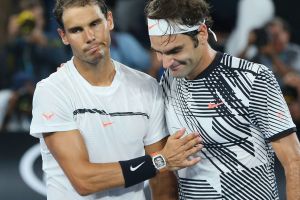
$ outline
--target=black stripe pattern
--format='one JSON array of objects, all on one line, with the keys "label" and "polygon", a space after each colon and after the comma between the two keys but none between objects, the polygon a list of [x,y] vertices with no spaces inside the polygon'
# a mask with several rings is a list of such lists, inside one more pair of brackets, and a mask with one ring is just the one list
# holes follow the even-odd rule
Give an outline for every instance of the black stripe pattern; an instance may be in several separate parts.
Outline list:
[{"label": "black stripe pattern", "polygon": [[140,112],[121,112],[107,113],[106,111],[97,109],[88,109],[85,108],[81,109],[76,109],[73,113],[74,116],[80,114],[89,113],[93,114],[106,115],[113,117],[120,116],[134,116],[138,115],[146,117],[148,119],[150,118],[148,114]]},{"label": "black stripe pattern", "polygon": [[198,77],[194,80],[188,80],[181,78],[174,78],[167,69],[161,81],[165,98],[167,125],[171,134],[179,128],[186,127],[188,132],[196,131],[200,133],[203,139],[204,148],[199,155],[203,158],[201,162],[192,168],[179,170],[178,174],[180,179],[179,194],[181,199],[242,199],[246,200],[261,199],[278,199],[273,167],[273,152],[267,140],[278,134],[295,131],[294,125],[279,87],[274,76],[265,66],[219,53],[211,65]]}]

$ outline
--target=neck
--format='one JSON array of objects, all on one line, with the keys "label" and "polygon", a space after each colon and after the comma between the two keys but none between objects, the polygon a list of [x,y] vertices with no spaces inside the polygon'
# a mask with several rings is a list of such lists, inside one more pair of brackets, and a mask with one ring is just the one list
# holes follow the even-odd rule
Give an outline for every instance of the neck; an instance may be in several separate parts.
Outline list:
[{"label": "neck", "polygon": [[202,53],[202,56],[199,61],[198,65],[193,72],[189,74],[186,78],[189,80],[193,80],[194,79],[200,74],[211,64],[214,59],[216,55],[216,51],[209,46],[208,44]]},{"label": "neck", "polygon": [[101,61],[96,64],[92,64],[85,62],[84,62],[79,59],[75,57],[74,58],[74,64],[77,70],[83,78],[85,78],[91,85],[96,86],[110,86],[112,83],[116,72],[113,63],[110,58],[101,60]]}]

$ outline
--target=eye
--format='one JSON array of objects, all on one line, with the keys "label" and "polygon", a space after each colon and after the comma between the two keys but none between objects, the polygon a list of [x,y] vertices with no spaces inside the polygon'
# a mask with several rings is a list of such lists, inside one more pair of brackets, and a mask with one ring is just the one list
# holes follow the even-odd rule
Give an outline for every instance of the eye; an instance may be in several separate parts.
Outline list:
[{"label": "eye", "polygon": [[97,21],[92,22],[91,25],[93,27],[94,27],[100,24],[101,22],[97,20]]},{"label": "eye", "polygon": [[166,53],[170,55],[171,54],[176,54],[181,52],[181,48],[178,48],[174,49]]},{"label": "eye", "polygon": [[178,47],[174,48],[165,52],[166,55],[172,55],[180,53],[183,49],[183,47]]},{"label": "eye", "polygon": [[80,28],[73,28],[68,31],[71,33],[78,33],[82,31],[82,29]]},{"label": "eye", "polygon": [[180,52],[180,50],[174,50],[168,53],[172,54],[175,54]]}]

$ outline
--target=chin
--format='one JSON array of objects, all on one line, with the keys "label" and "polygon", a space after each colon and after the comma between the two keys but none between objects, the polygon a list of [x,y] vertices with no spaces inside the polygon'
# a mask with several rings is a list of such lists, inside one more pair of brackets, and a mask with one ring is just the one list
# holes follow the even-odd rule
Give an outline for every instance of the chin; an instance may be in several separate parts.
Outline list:
[{"label": "chin", "polygon": [[179,71],[174,71],[170,70],[173,77],[178,78],[184,78],[188,75],[185,73],[181,72],[178,70]]},{"label": "chin", "polygon": [[180,73],[176,73],[172,72],[172,76],[176,78],[184,78],[185,76],[185,75]]},{"label": "chin", "polygon": [[91,58],[89,60],[90,63],[97,63],[101,62],[104,58],[104,55],[103,54],[99,54],[95,56],[94,56]]}]

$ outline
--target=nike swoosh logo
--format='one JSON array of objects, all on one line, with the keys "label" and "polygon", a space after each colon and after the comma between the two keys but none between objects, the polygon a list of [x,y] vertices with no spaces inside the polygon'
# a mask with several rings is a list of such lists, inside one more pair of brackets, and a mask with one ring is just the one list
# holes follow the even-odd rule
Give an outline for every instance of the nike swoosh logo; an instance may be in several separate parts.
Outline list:
[{"label": "nike swoosh logo", "polygon": [[209,103],[208,106],[209,109],[217,108],[221,105],[225,103],[222,102],[220,103],[216,103],[218,104],[213,103]]},{"label": "nike swoosh logo", "polygon": [[109,126],[113,124],[112,122],[104,122],[102,123],[103,127],[105,127]]},{"label": "nike swoosh logo", "polygon": [[145,163],[145,161],[143,162],[135,167],[134,168],[131,164],[130,168],[130,171],[133,171],[131,172],[135,171]]}]

